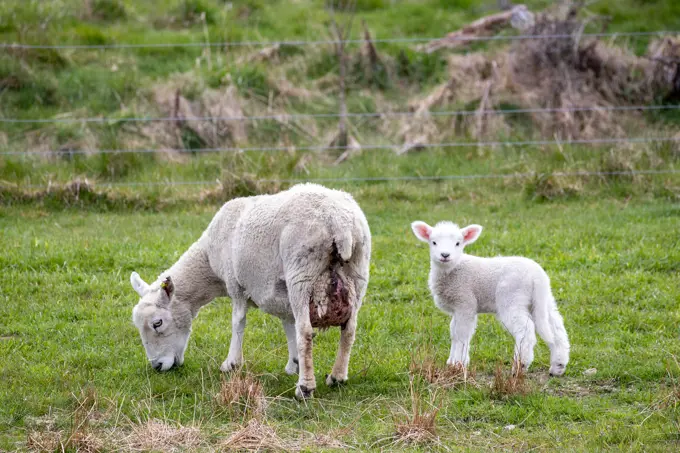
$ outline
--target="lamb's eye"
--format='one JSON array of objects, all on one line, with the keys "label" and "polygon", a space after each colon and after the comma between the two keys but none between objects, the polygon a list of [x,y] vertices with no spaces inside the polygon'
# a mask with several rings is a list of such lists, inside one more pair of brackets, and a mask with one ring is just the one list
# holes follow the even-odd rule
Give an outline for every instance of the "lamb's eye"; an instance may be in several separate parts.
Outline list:
[{"label": "lamb's eye", "polygon": [[434,241],[431,243],[434,245],[436,245],[436,242]]},{"label": "lamb's eye", "polygon": [[458,242],[457,241],[456,246],[459,246],[460,244],[460,242]]},{"label": "lamb's eye", "polygon": [[156,329],[162,325],[162,320],[160,319],[156,321],[152,323],[152,325],[154,329]]}]

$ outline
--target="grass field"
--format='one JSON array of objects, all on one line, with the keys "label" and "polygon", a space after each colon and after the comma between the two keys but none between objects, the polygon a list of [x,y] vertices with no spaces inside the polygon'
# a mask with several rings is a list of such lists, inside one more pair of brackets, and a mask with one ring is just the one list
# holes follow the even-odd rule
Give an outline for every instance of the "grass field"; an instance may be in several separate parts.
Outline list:
[{"label": "grass field", "polygon": [[[426,111],[572,107],[669,107],[665,110],[536,114],[350,118],[348,131],[365,149],[338,163],[339,150],[322,150],[337,131],[337,118],[268,119],[244,122],[135,122],[134,117],[327,114],[338,112],[338,61],[331,46],[285,46],[263,59],[257,46],[119,49],[0,49],[0,119],[40,119],[39,124],[0,121],[0,450],[63,451],[210,451],[248,445],[293,450],[398,450],[676,451],[680,449],[680,154],[678,100],[648,88],[643,79],[653,60],[641,58],[657,36],[603,38],[597,48],[580,39],[542,78],[516,72],[508,62],[531,46],[499,41],[425,55],[409,43],[376,44],[382,66],[368,67],[359,45],[348,46],[347,109],[355,113],[411,111],[443,87],[456,86]],[[137,298],[128,281],[134,269],[148,282],[173,263],[202,232],[222,202],[237,196],[278,191],[294,180],[324,178],[354,194],[367,215],[374,239],[370,286],[361,314],[347,385],[333,390],[321,384],[334,359],[339,333],[332,329],[315,337],[316,398],[301,404],[293,399],[296,377],[285,375],[286,341],[279,320],[251,310],[244,345],[245,369],[230,377],[219,373],[230,339],[230,303],[223,298],[204,308],[196,320],[183,367],[161,375],[150,369],[130,314]],[[435,308],[427,289],[428,253],[408,227],[413,220],[483,224],[485,233],[468,251],[481,256],[524,255],[537,260],[548,272],[573,347],[565,377],[548,378],[548,349],[539,341],[536,360],[518,392],[499,390],[511,368],[513,339],[493,317],[482,316],[472,345],[470,379],[452,386],[441,380],[449,348],[448,318]],[[49,45],[128,44],[332,39],[322,0],[160,0],[149,2],[126,0],[1,1],[0,42]],[[497,9],[494,0],[358,0],[352,38],[362,38],[361,20],[376,38],[439,37]],[[587,32],[659,31],[680,29],[680,2],[669,0],[591,1],[579,15]],[[446,181],[337,182],[342,178],[421,177],[451,177]],[[569,139],[673,138],[669,140],[632,143],[569,144]],[[421,132],[433,146],[399,156],[393,152]],[[196,153],[210,147],[283,148],[275,152]],[[252,400],[224,403],[236,383],[247,383]],[[477,145],[476,141],[556,140],[550,145]],[[595,48],[611,72],[581,64]],[[527,7],[537,12],[556,2],[530,0]],[[97,150],[153,150],[146,153],[91,153]],[[570,82],[562,86],[562,65],[567,60]],[[106,117],[106,122],[81,122],[86,117]],[[201,186],[167,184],[208,180]],[[665,50],[680,48],[676,35]]]},{"label": "grass field", "polygon": [[[448,319],[435,308],[427,291],[428,253],[410,233],[409,221],[449,219],[483,224],[487,229],[469,252],[481,255],[518,254],[534,257],[549,272],[572,344],[572,360],[563,379],[547,379],[548,349],[539,343],[537,358],[528,375],[529,393],[502,398],[489,390],[497,364],[509,370],[513,340],[493,318],[482,315],[471,353],[477,383],[443,390],[415,375],[416,399],[439,408],[436,424],[438,441],[412,447],[426,449],[493,449],[669,451],[679,448],[680,436],[678,345],[680,246],[677,233],[680,208],[664,200],[603,198],[576,202],[534,203],[515,193],[472,201],[448,185],[390,188],[403,196],[386,201],[381,186],[352,189],[367,214],[374,238],[374,251],[368,295],[361,314],[348,385],[337,390],[319,386],[316,399],[302,404],[292,399],[295,378],[282,372],[286,361],[285,338],[278,320],[253,310],[249,315],[244,350],[248,370],[258,377],[270,402],[263,419],[285,439],[298,440],[302,432],[333,436],[357,450],[391,448],[402,407],[410,412],[409,368],[412,361],[430,357],[443,367],[448,351]],[[68,210],[61,212],[28,208],[8,208],[0,211],[3,280],[0,286],[0,371],[4,381],[0,391],[1,449],[25,448],[28,433],[47,429],[68,431],[82,392],[96,394],[96,424],[89,425],[92,432],[123,431],[151,419],[200,428],[203,448],[216,447],[244,420],[217,402],[220,385],[219,365],[226,355],[230,329],[228,300],[219,300],[203,309],[196,321],[183,368],[161,375],[150,369],[130,317],[136,297],[127,280],[133,269],[149,280],[174,261],[202,232],[214,212],[213,205],[154,212]],[[339,333],[328,330],[315,338],[316,379],[330,370]]]}]

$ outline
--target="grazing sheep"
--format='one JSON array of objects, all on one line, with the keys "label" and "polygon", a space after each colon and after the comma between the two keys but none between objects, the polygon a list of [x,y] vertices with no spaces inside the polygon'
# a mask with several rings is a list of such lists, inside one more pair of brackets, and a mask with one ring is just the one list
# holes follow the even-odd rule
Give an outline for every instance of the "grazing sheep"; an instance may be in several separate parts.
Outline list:
[{"label": "grazing sheep", "polygon": [[133,271],[130,282],[141,298],[133,311],[133,321],[138,329],[151,365],[161,372],[182,364],[192,322],[201,307],[218,297],[229,296],[232,301],[232,335],[228,356],[220,368],[227,373],[242,363],[242,343],[248,305],[254,306],[281,319],[288,343],[289,359],[284,371],[290,374],[300,373],[295,395],[299,398],[309,397],[316,387],[312,359],[313,328],[341,327],[340,345],[334,367],[325,382],[330,385],[347,380],[349,356],[355,337],[357,317],[368,284],[371,247],[370,230],[362,210],[349,194],[312,184],[300,184],[278,194],[238,198],[227,202],[214,217],[202,235],[169,270],[162,273],[154,284],[148,285]]},{"label": "grazing sheep", "polygon": [[411,226],[416,237],[430,245],[431,268],[429,278],[429,286],[437,307],[453,316],[450,326],[452,344],[448,364],[462,363],[466,367],[469,362],[469,344],[476,327],[478,313],[495,313],[500,321],[510,332],[516,340],[514,363],[520,363],[526,370],[533,360],[536,341],[535,329],[547,344],[551,352],[550,375],[557,376],[564,374],[569,357],[569,343],[563,323],[551,291],[549,278],[540,265],[529,259],[521,257],[506,257],[484,258],[463,254],[464,247],[476,241],[483,228],[478,225],[471,225],[461,229],[451,222],[441,222],[432,227],[422,221],[414,221]]}]

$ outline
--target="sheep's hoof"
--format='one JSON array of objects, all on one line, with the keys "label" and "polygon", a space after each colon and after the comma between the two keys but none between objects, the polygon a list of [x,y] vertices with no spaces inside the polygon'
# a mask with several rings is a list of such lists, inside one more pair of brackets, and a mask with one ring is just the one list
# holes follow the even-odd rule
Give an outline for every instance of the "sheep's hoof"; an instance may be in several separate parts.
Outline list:
[{"label": "sheep's hoof", "polygon": [[306,386],[302,385],[298,385],[296,388],[295,395],[296,399],[301,400],[301,401],[307,399],[312,398],[314,390],[315,389],[311,389]]},{"label": "sheep's hoof", "polygon": [[327,386],[332,387],[337,386],[344,385],[348,382],[348,378],[342,379],[338,379],[332,375],[326,375],[326,382]]},{"label": "sheep's hoof", "polygon": [[565,373],[566,369],[566,365],[562,364],[557,364],[550,367],[549,374],[552,377],[557,377],[561,376]]},{"label": "sheep's hoof", "polygon": [[222,364],[220,367],[220,370],[225,373],[229,373],[232,372],[237,369],[241,367],[241,363],[228,359],[226,359]]},{"label": "sheep's hoof", "polygon": [[298,374],[299,372],[299,364],[298,359],[292,359],[294,360],[288,362],[285,368],[285,372],[289,375]]}]

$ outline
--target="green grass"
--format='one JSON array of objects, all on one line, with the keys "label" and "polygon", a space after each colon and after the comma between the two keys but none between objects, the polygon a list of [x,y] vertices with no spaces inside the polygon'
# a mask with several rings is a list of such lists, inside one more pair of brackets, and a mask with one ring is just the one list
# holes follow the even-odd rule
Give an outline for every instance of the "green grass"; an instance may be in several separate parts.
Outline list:
[{"label": "green grass", "polygon": [[[572,356],[565,378],[547,380],[548,350],[541,342],[529,376],[531,393],[502,400],[492,398],[487,387],[498,362],[509,368],[513,340],[493,318],[483,315],[473,343],[472,362],[482,386],[439,391],[437,429],[442,443],[454,449],[534,449],[670,451],[678,447],[678,409],[655,404],[667,395],[679,372],[672,358],[678,355],[680,248],[676,231],[680,213],[677,204],[661,200],[623,202],[612,199],[536,204],[515,193],[470,199],[448,184],[414,186],[369,186],[353,189],[371,224],[374,248],[369,289],[361,315],[348,386],[327,390],[320,379],[331,367],[339,332],[326,331],[315,338],[315,365],[319,386],[316,400],[302,405],[291,398],[295,379],[282,373],[286,360],[285,337],[277,319],[254,310],[249,313],[244,350],[248,369],[261,377],[267,397],[275,397],[265,417],[285,438],[302,430],[320,434],[353,425],[342,441],[361,450],[389,445],[398,406],[409,407],[408,366],[415,351],[430,344],[436,361],[443,366],[449,346],[447,317],[435,308],[427,290],[427,252],[410,233],[410,220],[451,220],[484,224],[485,233],[469,252],[485,256],[518,254],[535,258],[549,273],[572,344]],[[58,427],[68,427],[75,394],[94,387],[103,413],[119,412],[118,419],[144,420],[154,418],[190,425],[195,422],[214,444],[229,434],[235,421],[213,398],[219,388],[219,365],[226,355],[230,328],[228,298],[206,306],[195,321],[184,367],[162,375],[149,368],[130,316],[136,298],[127,279],[133,269],[149,280],[171,264],[203,231],[216,209],[212,205],[153,212],[54,211],[31,208],[4,208],[0,213],[3,279],[0,285],[0,427],[0,448],[16,449],[35,426],[35,417],[52,416]],[[424,401],[435,390],[419,383]],[[116,427],[115,418],[104,418],[104,427]],[[595,375],[583,375],[588,368],[597,368]]]},{"label": "green grass", "polygon": [[[547,379],[548,349],[541,342],[529,376],[530,392],[524,396],[497,397],[489,389],[497,365],[509,370],[513,340],[492,317],[482,315],[473,344],[472,361],[478,384],[443,390],[415,378],[416,399],[439,406],[436,424],[440,442],[408,446],[414,450],[675,451],[680,445],[680,342],[679,175],[559,177],[552,172],[677,170],[680,159],[678,143],[636,145],[433,148],[396,157],[391,149],[363,151],[339,165],[331,164],[339,153],[291,152],[162,155],[117,153],[90,156],[0,157],[0,450],[27,449],[27,436],[34,431],[69,430],[79,417],[77,407],[84,394],[96,394],[97,410],[89,424],[94,433],[123,432],[151,418],[200,428],[207,448],[215,447],[245,421],[216,401],[230,334],[230,304],[223,298],[204,308],[195,322],[184,367],[162,375],[150,370],[130,315],[137,300],[127,278],[134,269],[149,281],[172,264],[206,227],[220,203],[234,196],[283,189],[289,184],[261,183],[258,179],[285,179],[538,173],[530,178],[452,180],[445,182],[348,183],[337,185],[353,193],[369,217],[374,243],[371,279],[350,367],[350,385],[330,390],[321,383],[332,364],[339,335],[334,329],[315,338],[316,398],[304,404],[292,400],[296,378],[285,375],[286,341],[279,320],[253,310],[249,315],[244,350],[248,370],[258,377],[270,402],[263,418],[283,437],[296,440],[303,432],[333,435],[357,450],[396,449],[392,438],[403,407],[410,409],[409,364],[422,358],[443,366],[449,352],[448,318],[435,308],[427,289],[427,251],[409,232],[412,219],[484,224],[483,237],[468,250],[476,255],[524,255],[539,261],[549,273],[572,344],[572,359],[563,379]],[[148,132],[149,125],[117,120],[134,116],[168,116],[154,96],[159,88],[197,103],[210,90],[222,92],[232,85],[244,115],[337,112],[336,81],[337,61],[331,48],[283,48],[277,60],[244,61],[255,49],[166,48],[99,50],[9,50],[0,54],[0,115],[11,118],[34,118],[108,116],[106,124],[53,123],[5,124],[0,128],[0,150],[160,148],[174,133],[185,148],[211,146],[205,137],[188,128]],[[324,1],[120,0],[8,1],[0,3],[0,41],[40,44],[168,43],[236,40],[330,39]],[[379,44],[383,66],[369,76],[358,64],[357,46],[351,46],[347,107],[351,112],[402,111],[448,79],[448,53],[422,54],[406,44]],[[352,37],[361,37],[360,18],[377,38],[440,36],[492,11],[477,0],[360,0]],[[624,0],[589,4],[590,11],[611,16],[610,31],[673,30],[680,28],[680,2]],[[337,127],[335,118],[284,124],[269,120],[248,123],[245,147],[322,146]],[[401,120],[352,119],[351,132],[362,145],[402,145]],[[617,125],[634,137],[673,135],[679,120],[675,111],[621,117]],[[493,133],[487,140],[547,139],[526,116],[506,115],[508,128]],[[436,118],[434,142],[474,141],[469,119]],[[79,179],[104,183],[152,183],[156,186],[58,188],[45,191],[30,188]],[[280,94],[279,78],[315,94],[310,98]],[[165,186],[166,181],[219,180],[224,187]],[[441,109],[478,109],[479,100],[452,99]],[[643,53],[647,38],[615,41]],[[526,5],[538,11],[551,2],[531,0]],[[218,146],[233,146],[224,133]],[[110,442],[104,450],[121,449]]]}]

